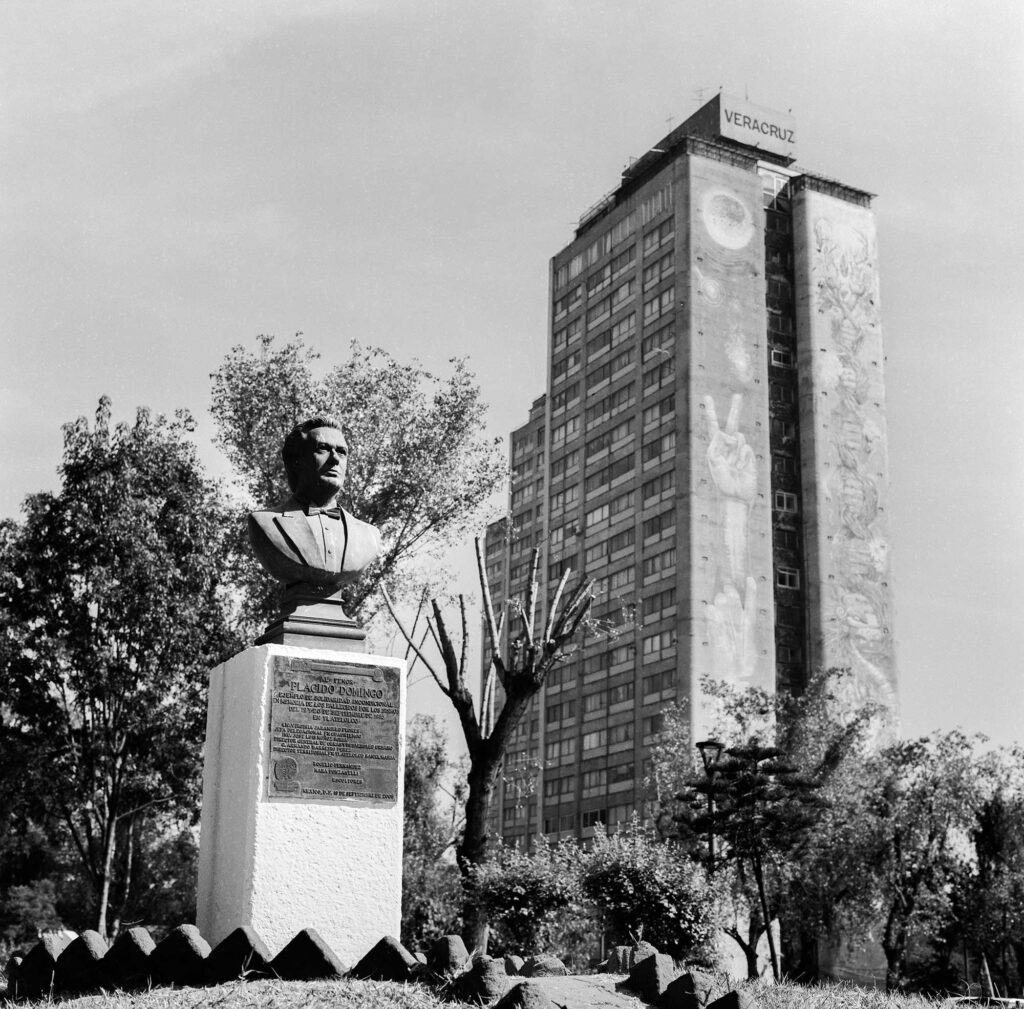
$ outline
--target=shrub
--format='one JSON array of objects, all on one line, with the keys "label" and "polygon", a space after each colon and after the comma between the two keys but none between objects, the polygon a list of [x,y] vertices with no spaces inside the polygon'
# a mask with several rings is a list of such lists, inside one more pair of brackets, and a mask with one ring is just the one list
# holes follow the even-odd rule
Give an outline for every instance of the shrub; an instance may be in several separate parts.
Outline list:
[{"label": "shrub", "polygon": [[495,948],[525,956],[547,950],[552,931],[578,898],[580,851],[572,841],[550,846],[543,838],[537,838],[530,853],[515,847],[499,846],[488,861],[473,870],[473,884],[476,897],[490,919]]},{"label": "shrub", "polygon": [[683,856],[674,845],[656,839],[652,831],[644,827],[634,818],[624,831],[608,836],[596,833],[593,848],[583,861],[581,882],[583,895],[593,902],[603,914],[614,942],[627,943],[641,937],[665,952],[693,963],[714,964],[712,940],[715,928],[712,894],[703,869]]}]

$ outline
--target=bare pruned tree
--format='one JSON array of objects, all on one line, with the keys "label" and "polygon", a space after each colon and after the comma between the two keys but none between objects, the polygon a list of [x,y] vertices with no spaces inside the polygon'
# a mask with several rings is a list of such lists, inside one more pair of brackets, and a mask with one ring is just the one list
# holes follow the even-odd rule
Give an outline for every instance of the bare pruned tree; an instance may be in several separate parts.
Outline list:
[{"label": "bare pruned tree", "polygon": [[593,600],[593,580],[585,579],[567,594],[566,588],[571,572],[564,571],[544,620],[538,620],[538,571],[541,550],[533,550],[528,589],[524,600],[510,599],[500,617],[496,616],[487,580],[480,538],[475,541],[478,574],[482,593],[485,629],[491,657],[478,708],[467,682],[468,619],[465,596],[459,595],[460,642],[457,647],[437,601],[432,599],[426,624],[439,656],[441,672],[422,650],[425,639],[415,642],[415,629],[406,629],[384,589],[384,601],[403,637],[457,711],[470,758],[464,832],[456,850],[465,896],[465,938],[470,948],[485,949],[487,922],[473,895],[473,869],[487,858],[487,816],[507,747],[532,698],[539,693],[551,668],[563,660],[568,648],[588,618]]}]

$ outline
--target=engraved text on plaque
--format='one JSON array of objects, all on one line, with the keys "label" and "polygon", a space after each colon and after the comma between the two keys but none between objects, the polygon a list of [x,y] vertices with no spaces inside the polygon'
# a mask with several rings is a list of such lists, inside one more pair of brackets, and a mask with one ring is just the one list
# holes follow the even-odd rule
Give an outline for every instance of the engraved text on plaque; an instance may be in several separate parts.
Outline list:
[{"label": "engraved text on plaque", "polygon": [[396,668],[317,659],[275,656],[270,717],[270,756],[267,797],[326,802],[350,802],[378,806],[393,805],[397,800],[398,785],[400,673]]}]

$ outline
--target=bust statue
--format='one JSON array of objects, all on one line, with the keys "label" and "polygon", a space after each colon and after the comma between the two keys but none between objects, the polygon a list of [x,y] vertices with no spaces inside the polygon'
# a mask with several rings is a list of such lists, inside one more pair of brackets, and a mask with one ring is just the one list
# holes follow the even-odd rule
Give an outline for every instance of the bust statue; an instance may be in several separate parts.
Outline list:
[{"label": "bust statue", "polygon": [[361,641],[366,636],[343,611],[340,598],[341,587],[355,580],[381,553],[380,531],[338,507],[338,498],[345,481],[349,448],[339,422],[330,416],[316,416],[297,425],[285,439],[282,454],[291,495],[278,506],[250,513],[247,521],[253,550],[262,567],[282,583],[281,612],[257,643],[291,643],[312,647],[339,647],[338,637]]}]

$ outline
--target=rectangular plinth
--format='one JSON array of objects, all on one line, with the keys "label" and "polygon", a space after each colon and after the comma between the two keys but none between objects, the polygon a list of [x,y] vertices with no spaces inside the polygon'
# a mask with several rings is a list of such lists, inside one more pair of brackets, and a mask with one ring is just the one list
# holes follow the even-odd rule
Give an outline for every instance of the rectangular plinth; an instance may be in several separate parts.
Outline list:
[{"label": "rectangular plinth", "polygon": [[209,942],[217,943],[239,925],[252,924],[275,954],[302,928],[315,928],[347,966],[351,966],[384,935],[399,935],[401,906],[405,677],[405,663],[388,657],[265,644],[245,651],[211,672],[202,805],[197,925]]}]

